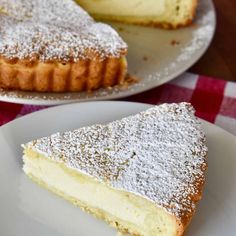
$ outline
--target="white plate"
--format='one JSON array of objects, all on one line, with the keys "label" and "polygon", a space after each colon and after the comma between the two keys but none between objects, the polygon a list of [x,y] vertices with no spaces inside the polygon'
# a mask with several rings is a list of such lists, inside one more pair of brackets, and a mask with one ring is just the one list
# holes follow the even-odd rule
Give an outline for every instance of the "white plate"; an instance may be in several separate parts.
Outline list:
[{"label": "white plate", "polygon": [[[0,235],[9,236],[26,236],[30,235],[39,236],[79,236],[89,236],[93,235],[102,236],[115,236],[115,231],[104,223],[84,213],[78,208],[35,184],[25,176],[21,169],[22,167],[22,151],[20,144],[42,136],[48,135],[57,131],[62,131],[71,130],[79,127],[96,123],[104,123],[130,115],[146,109],[149,105],[135,103],[121,102],[94,102],[90,103],[84,103],[55,107],[32,114],[14,121],[0,128],[0,148],[1,152],[0,179]],[[236,229],[235,221],[236,217],[236,173],[235,169],[236,163],[236,138],[223,130],[209,123],[203,121],[203,126],[207,135],[209,151],[209,168],[206,187],[203,198],[186,236],[220,236],[224,235],[231,236],[235,235]]]},{"label": "white plate", "polygon": [[[216,21],[215,12],[212,0],[200,0],[200,4],[195,22],[193,26],[177,30],[166,30],[147,27],[132,26],[120,24],[112,24],[120,33],[124,40],[128,43],[129,49],[128,61],[129,65],[129,73],[134,76],[140,79],[139,83],[132,85],[125,89],[117,87],[110,90],[105,89],[101,89],[91,94],[85,93],[44,93],[8,91],[0,90],[0,100],[18,103],[44,105],[51,105],[75,102],[76,101],[101,100],[119,98],[139,93],[155,87],[167,82],[181,74],[194,64],[203,54],[210,44],[215,31]],[[174,40],[181,44],[173,46],[171,42]]]}]

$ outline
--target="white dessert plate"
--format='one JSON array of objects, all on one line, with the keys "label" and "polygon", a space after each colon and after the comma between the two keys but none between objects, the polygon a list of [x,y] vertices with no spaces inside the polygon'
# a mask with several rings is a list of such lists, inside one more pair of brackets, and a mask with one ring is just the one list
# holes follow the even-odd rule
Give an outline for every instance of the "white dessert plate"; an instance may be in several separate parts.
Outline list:
[{"label": "white dessert plate", "polygon": [[101,89],[92,93],[81,92],[83,93],[48,93],[26,92],[0,90],[0,100],[17,103],[41,105],[52,105],[68,103],[79,101],[99,100],[103,100],[119,98],[139,93],[163,84],[175,78],[194,64],[204,53],[210,44],[213,37],[216,25],[216,21],[215,12],[212,0],[200,0],[200,3],[196,19],[192,26],[176,30],[166,30],[148,27],[133,26],[121,24],[111,24],[117,29],[128,44],[129,48],[128,60],[129,66],[129,73],[133,76],[139,78],[139,82],[126,87],[116,87],[112,89]]},{"label": "white dessert plate", "polygon": [[[22,151],[21,144],[36,138],[42,137],[58,131],[65,131],[96,123],[104,123],[118,119],[138,112],[151,107],[145,104],[122,102],[92,102],[90,103],[80,103],[56,107],[44,110],[24,117],[16,120],[0,128],[0,148],[1,152],[0,177],[0,235],[9,236],[23,236],[27,235],[42,236],[89,236],[93,235],[102,236],[116,236],[116,231],[102,222],[83,212],[79,209],[56,195],[40,187],[26,177],[22,170]],[[235,218],[236,220],[236,173],[235,169],[236,163],[236,138],[232,135],[221,129],[209,123],[202,121],[207,136],[209,151],[209,167],[206,186],[204,196],[197,209],[197,213],[194,218],[188,230],[186,236],[210,236],[235,235],[236,229]]]}]

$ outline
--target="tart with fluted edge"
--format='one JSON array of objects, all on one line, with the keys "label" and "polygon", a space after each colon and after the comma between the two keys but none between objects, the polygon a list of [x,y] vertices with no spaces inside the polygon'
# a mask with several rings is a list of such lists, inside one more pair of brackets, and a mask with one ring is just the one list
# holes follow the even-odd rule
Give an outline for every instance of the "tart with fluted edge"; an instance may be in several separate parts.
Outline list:
[{"label": "tart with fluted edge", "polygon": [[50,190],[97,217],[104,220],[121,232],[139,236],[182,236],[195,212],[197,204],[201,198],[205,180],[207,148],[205,144],[205,135],[201,127],[200,121],[195,117],[193,107],[187,103],[179,104],[165,104],[151,108],[138,114],[115,121],[105,125],[97,124],[62,133],[57,133],[50,136],[32,141],[24,145],[23,170],[33,181]]},{"label": "tart with fluted edge", "polygon": [[94,17],[100,20],[104,20],[117,21],[123,23],[135,24],[149,26],[160,27],[168,29],[174,29],[185,26],[190,25],[195,17],[198,0],[134,0],[130,1],[124,0],[115,0],[111,1],[107,0],[76,0],[80,5]]},{"label": "tart with fluted edge", "polygon": [[0,88],[7,89],[47,92],[59,92],[93,90],[103,87],[108,87],[123,83],[125,79],[127,71],[127,63],[125,57],[127,53],[127,45],[111,27],[105,24],[96,22],[79,6],[72,0],[63,0],[59,1],[55,0],[0,0],[0,18],[1,22],[0,29]]}]

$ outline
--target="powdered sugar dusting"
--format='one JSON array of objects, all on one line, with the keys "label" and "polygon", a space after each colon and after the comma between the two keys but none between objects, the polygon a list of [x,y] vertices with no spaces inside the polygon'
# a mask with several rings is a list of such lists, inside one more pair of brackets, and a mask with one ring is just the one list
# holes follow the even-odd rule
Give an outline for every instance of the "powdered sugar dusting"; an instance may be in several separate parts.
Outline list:
[{"label": "powdered sugar dusting", "polygon": [[93,59],[95,54],[104,60],[107,57],[119,57],[126,52],[127,46],[115,31],[110,26],[100,23],[95,23],[93,19],[72,0],[30,0],[0,0],[0,18],[1,22],[0,31],[0,54],[8,58],[17,58],[21,59],[28,58],[33,59],[38,56],[41,61],[58,59],[63,61],[83,59]]},{"label": "powdered sugar dusting", "polygon": [[89,175],[100,181],[105,181],[112,187],[134,193],[153,201],[157,206],[161,206],[181,220],[190,216],[194,210],[196,202],[201,194],[206,166],[205,159],[207,153],[207,149],[205,145],[205,136],[201,129],[199,121],[195,118],[193,109],[191,105],[186,103],[179,104],[166,104],[152,108],[136,115],[125,118],[119,121],[112,122],[107,125],[94,125],[90,127],[81,128],[72,132],[59,133],[55,134],[50,137],[40,139],[27,144],[26,146],[42,153],[47,157],[58,162],[64,162],[68,167]]}]

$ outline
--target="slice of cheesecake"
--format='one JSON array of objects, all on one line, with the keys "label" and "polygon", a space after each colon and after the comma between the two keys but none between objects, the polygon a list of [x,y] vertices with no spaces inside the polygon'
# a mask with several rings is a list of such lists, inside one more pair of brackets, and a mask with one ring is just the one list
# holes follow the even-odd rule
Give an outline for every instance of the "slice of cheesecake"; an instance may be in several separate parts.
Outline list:
[{"label": "slice of cheesecake", "polygon": [[63,133],[56,133],[49,137],[42,138],[28,143],[24,145],[24,165],[23,170],[30,178],[42,186],[52,191],[97,217],[103,219],[123,233],[129,233],[133,235],[152,236],[179,236],[183,234],[195,211],[196,205],[201,198],[205,178],[207,149],[205,145],[205,136],[190,104],[182,103],[180,104],[166,104],[154,107],[138,114],[104,125],[94,125]]},{"label": "slice of cheesecake", "polygon": [[145,25],[160,26],[166,28],[176,28],[181,26],[185,26],[191,23],[195,15],[197,3],[197,0],[131,0],[133,1],[121,0],[76,0],[79,4],[97,19],[118,21],[120,22],[138,24]]}]

